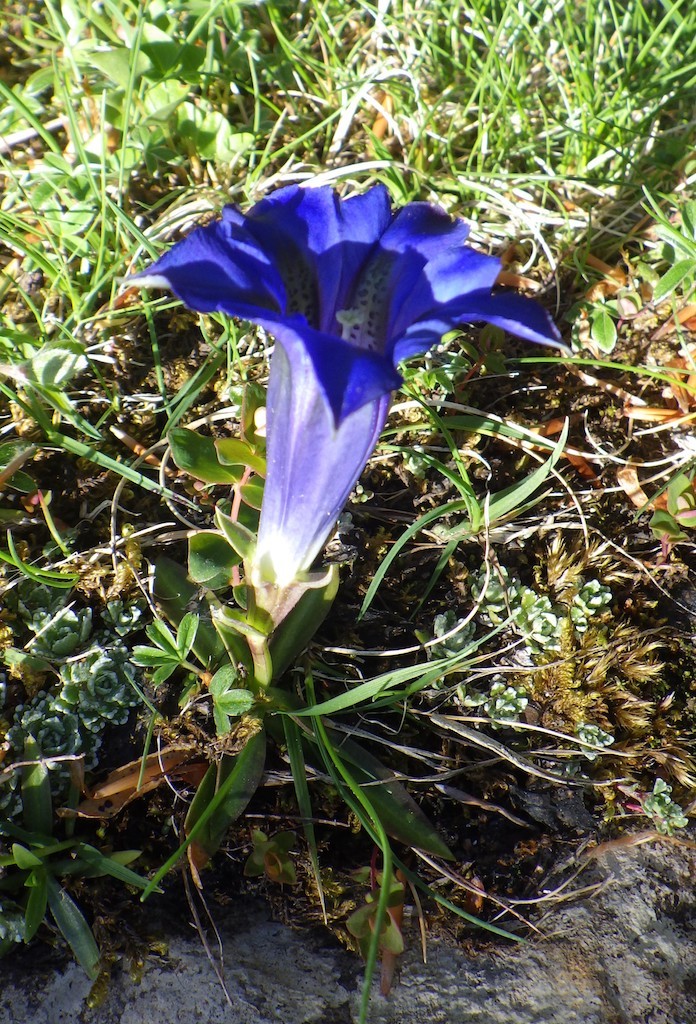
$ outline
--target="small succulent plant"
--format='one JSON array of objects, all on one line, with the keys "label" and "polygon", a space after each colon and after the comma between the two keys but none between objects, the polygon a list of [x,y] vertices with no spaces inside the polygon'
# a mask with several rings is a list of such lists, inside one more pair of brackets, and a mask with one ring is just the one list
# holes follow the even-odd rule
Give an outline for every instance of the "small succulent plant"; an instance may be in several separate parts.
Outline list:
[{"label": "small succulent plant", "polygon": [[517,721],[527,706],[528,698],[524,689],[507,684],[504,680],[493,682],[488,698],[483,706],[487,714],[493,719],[505,722]]},{"label": "small succulent plant", "polygon": [[15,710],[14,723],[8,733],[8,740],[13,749],[21,751],[28,735],[35,739],[43,757],[56,758],[84,753],[85,749],[77,715],[64,713],[56,708],[54,697],[45,691],[40,691],[30,703],[18,706]]},{"label": "small succulent plant", "polygon": [[25,936],[25,918],[24,911],[14,901],[2,897],[0,901],[0,959],[16,944],[23,943]]},{"label": "small succulent plant", "polygon": [[676,829],[685,827],[688,823],[688,819],[684,814],[682,808],[671,799],[672,787],[661,778],[656,778],[652,792],[641,799],[643,813],[652,819],[657,831],[666,835],[672,835]]},{"label": "small succulent plant", "polygon": [[611,589],[593,578],[585,583],[580,591],[573,600],[570,609],[570,617],[576,630],[581,633],[587,630],[590,619],[612,603],[612,594]]},{"label": "small succulent plant", "polygon": [[66,591],[27,579],[21,581],[15,589],[8,591],[6,599],[7,606],[18,615],[21,620],[35,633],[39,631],[46,622],[55,615],[66,605],[68,598]]},{"label": "small succulent plant", "polygon": [[[598,747],[610,747],[614,742],[615,738],[611,733],[607,732],[597,725],[589,723],[581,723],[576,730],[576,735],[581,742],[591,744]],[[585,758],[591,761],[596,760],[599,755],[597,751],[587,748],[583,748],[582,752]]]},{"label": "small succulent plant", "polygon": [[611,603],[612,593],[610,589],[595,578],[585,582],[580,590],[572,599],[569,612],[555,605],[547,595],[538,593],[510,574],[506,568],[501,567],[488,575],[482,570],[474,576],[471,586],[472,596],[481,603],[480,617],[486,622],[496,626],[508,622],[513,630],[524,638],[525,643],[531,653],[537,654],[543,651],[560,651],[564,617],[568,614],[576,631],[583,634],[588,628],[590,619],[598,614]]},{"label": "small succulent plant", "polygon": [[[8,606],[32,635],[22,651],[10,647],[5,653],[5,662],[14,670],[20,666],[26,694],[25,700],[7,712],[7,739],[12,750],[21,758],[27,738],[34,740],[42,758],[56,759],[51,765],[52,787],[56,793],[64,789],[69,773],[63,758],[82,756],[88,770],[96,765],[103,732],[107,726],[125,724],[132,708],[138,705],[137,670],[132,663],[122,638],[141,626],[143,608],[138,604],[112,600],[101,613],[99,626],[95,631],[91,608],[75,606],[68,592],[31,580],[23,580],[9,595]],[[15,773],[9,773],[0,788],[0,808],[5,816],[15,818],[21,811],[21,801]],[[36,688],[30,688],[27,683],[34,668],[37,682]],[[0,708],[5,704],[4,687],[0,693]]]},{"label": "small succulent plant", "polygon": [[135,602],[131,603],[124,603],[121,599],[116,599],[108,602],[105,608],[101,613],[102,622],[107,633],[114,633],[120,637],[124,637],[134,631],[143,627],[145,616],[145,610],[143,606]]},{"label": "small succulent plant", "polygon": [[75,609],[70,607],[63,607],[53,615],[46,613],[43,619],[39,613],[34,618],[33,627],[40,626],[30,644],[31,653],[54,659],[62,659],[70,656],[88,640],[92,630],[92,608]]},{"label": "small succulent plant", "polygon": [[61,667],[62,686],[55,702],[56,708],[77,715],[82,725],[91,732],[99,732],[107,723],[118,725],[126,723],[131,708],[139,702],[134,685],[136,671],[130,663],[127,649],[118,643],[105,650],[93,649],[83,656]]},{"label": "small succulent plant", "polygon": [[452,609],[444,613],[435,616],[433,627],[434,638],[446,637],[441,642],[434,644],[429,648],[430,656],[437,659],[451,657],[459,654],[469,646],[476,630],[475,622],[471,621],[465,623],[464,619],[458,618]]}]

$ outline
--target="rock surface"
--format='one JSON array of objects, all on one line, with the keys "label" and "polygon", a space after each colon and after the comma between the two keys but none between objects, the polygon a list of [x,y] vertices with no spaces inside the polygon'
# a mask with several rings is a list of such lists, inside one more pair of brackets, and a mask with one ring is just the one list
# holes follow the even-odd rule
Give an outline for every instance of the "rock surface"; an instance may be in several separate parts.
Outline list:
[{"label": "rock surface", "polygon": [[[387,1001],[375,993],[369,1018],[373,1024],[692,1024],[696,1021],[696,898],[694,891],[696,852],[665,842],[608,850],[584,871],[575,887],[603,883],[584,898],[560,906],[542,922],[545,939],[533,939],[523,946],[486,943],[475,953],[430,940],[427,966],[420,962],[415,928],[411,932],[398,983]],[[5,1024],[197,1024],[351,1024],[358,1019],[361,965],[320,932],[302,933],[269,921],[266,906],[251,902],[227,908],[221,929],[229,1003],[195,932],[169,935],[167,956],[149,958],[139,984],[124,971],[115,970],[105,1001],[95,1010],[87,1006],[90,984],[75,964],[47,968],[32,963],[27,955],[0,963],[0,1020]]]}]

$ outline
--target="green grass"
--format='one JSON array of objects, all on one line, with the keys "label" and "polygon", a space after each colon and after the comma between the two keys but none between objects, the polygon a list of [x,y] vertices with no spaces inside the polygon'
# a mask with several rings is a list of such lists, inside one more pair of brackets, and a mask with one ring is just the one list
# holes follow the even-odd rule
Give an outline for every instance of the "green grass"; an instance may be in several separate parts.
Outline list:
[{"label": "green grass", "polygon": [[[688,490],[696,471],[684,424],[633,423],[624,411],[675,407],[673,360],[681,358],[682,412],[694,412],[693,353],[684,329],[663,326],[693,302],[696,273],[696,209],[688,202],[695,178],[696,9],[692,2],[501,0],[346,4],[337,0],[254,2],[17,1],[0,12],[0,466],[21,466],[0,504],[12,533],[2,547],[6,615],[2,641],[14,646],[13,677],[19,688],[5,705],[5,733],[17,708],[53,679],[30,652],[42,639],[14,600],[29,584],[72,588],[71,599],[101,615],[106,600],[147,597],[151,545],[184,559],[183,531],[212,525],[212,505],[192,481],[172,478],[166,438],[174,426],[240,420],[244,386],[265,380],[264,342],[245,325],[188,313],[171,300],[128,295],[128,276],[229,200],[245,206],[279,185],[318,177],[347,193],[383,181],[397,204],[425,198],[471,220],[474,243],[505,258],[505,267],[546,302],[578,345],[574,360],[546,359],[491,332],[452,337],[406,374],[407,383],[352,511],[361,531],[358,547],[363,571],[293,686],[283,728],[272,738],[278,750],[287,742],[303,819],[318,799],[300,768],[308,741],[322,754],[313,767],[331,779],[384,854],[385,874],[391,858],[378,806],[356,780],[367,770],[359,754],[343,757],[339,729],[364,728],[389,762],[408,775],[465,762],[486,795],[476,758],[505,758],[497,730],[511,726],[485,703],[497,672],[540,708],[536,731],[516,725],[503,734],[514,768],[551,763],[595,770],[573,729],[587,725],[618,738],[615,763],[600,749],[604,792],[629,768],[639,793],[648,793],[657,774],[669,777],[682,803],[693,797],[695,768],[687,750],[694,727],[688,677],[676,683],[669,659],[681,640],[672,629],[661,676],[651,631],[662,626],[653,602],[679,579],[693,582],[693,530],[688,508],[675,509],[675,544],[650,530],[615,473],[634,466],[651,500],[681,471]],[[581,637],[561,612],[579,599],[584,579],[604,581],[629,606],[634,585],[642,588],[632,623],[624,620],[619,600]],[[442,708],[469,714],[468,738],[449,761],[423,712]],[[594,682],[579,694],[562,669],[530,648],[516,661],[526,630],[552,628],[561,663]],[[568,449],[601,475],[604,494],[562,459],[558,434],[539,434],[549,419],[571,415]],[[491,612],[501,565],[525,576]],[[313,876],[322,887],[314,825],[304,820]],[[486,599],[470,585],[482,570],[492,589]],[[602,804],[606,818],[623,811],[616,792]],[[453,889],[440,902],[466,918]],[[561,548],[546,544],[554,515]],[[114,430],[141,444],[135,452],[122,444]],[[481,737],[481,756],[471,753],[471,735]],[[393,750],[404,721],[410,738]],[[445,611],[456,611],[454,626],[442,626]],[[146,459],[166,455],[161,472]],[[38,485],[44,503],[27,504]],[[470,619],[480,631],[469,646]]]}]

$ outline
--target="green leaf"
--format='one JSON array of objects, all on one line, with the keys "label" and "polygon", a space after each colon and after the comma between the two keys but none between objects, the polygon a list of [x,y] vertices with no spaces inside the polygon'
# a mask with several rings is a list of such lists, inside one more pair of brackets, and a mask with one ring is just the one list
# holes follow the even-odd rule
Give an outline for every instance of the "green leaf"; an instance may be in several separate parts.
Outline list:
[{"label": "green leaf", "polygon": [[70,946],[77,961],[91,980],[95,980],[99,973],[100,953],[91,930],[80,910],[68,894],[51,875],[47,875],[48,903],[52,915],[58,928]]},{"label": "green leaf", "polygon": [[159,648],[137,645],[133,647],[132,658],[134,664],[144,667],[158,667],[163,665],[170,666],[173,671],[181,663],[178,655],[175,657]]},{"label": "green leaf", "polygon": [[590,330],[593,341],[602,352],[607,353],[612,352],[615,346],[617,338],[616,326],[613,319],[606,310],[601,307],[593,311],[590,320]]},{"label": "green leaf", "polygon": [[214,702],[213,705],[213,717],[216,733],[220,737],[225,736],[232,730],[232,724],[228,715]]},{"label": "green leaf", "polygon": [[176,660],[179,660],[179,651],[175,637],[162,620],[156,619],[146,627],[146,633],[149,639],[169,657]]},{"label": "green leaf", "polygon": [[120,89],[125,90],[129,88],[131,81],[131,77],[135,72],[135,81],[150,69],[150,63],[142,51],[134,53],[126,46],[108,49],[98,47],[90,40],[82,39],[73,50],[83,66],[87,66],[91,69],[98,69]]},{"label": "green leaf", "polygon": [[91,868],[90,877],[101,875],[107,875],[143,890],[148,884],[149,880],[139,875],[127,867],[123,861],[131,862],[141,855],[141,851],[119,851],[109,856],[102,854],[99,850],[88,844],[79,843],[76,848],[76,853],[83,862]]},{"label": "green leaf", "polygon": [[158,79],[166,79],[170,77],[181,77],[177,72],[185,68],[188,75],[192,75],[199,70],[206,57],[206,47],[183,43],[169,32],[164,31],[150,21],[145,21],[143,27],[142,53],[151,60],[151,77]]},{"label": "green leaf", "polygon": [[319,863],[317,844],[313,821],[314,816],[308,784],[300,731],[295,721],[286,715],[282,719],[292,778],[303,827],[323,915],[327,924],[326,904]]},{"label": "green leaf", "polygon": [[670,481],[667,488],[668,502],[668,509],[676,518],[680,514],[696,507],[696,494],[694,488],[694,481],[690,476],[685,473],[679,473]]},{"label": "green leaf", "polygon": [[177,628],[176,647],[182,661],[186,659],[194,644],[199,624],[199,615],[188,611],[183,617]]},{"label": "green leaf", "polygon": [[220,463],[226,466],[248,467],[261,476],[265,476],[266,468],[266,462],[264,458],[256,454],[249,444],[239,439],[233,438],[215,439],[215,445]]},{"label": "green leaf", "polygon": [[268,630],[262,629],[252,623],[248,613],[239,609],[225,606],[218,609],[214,621],[217,628],[234,631],[240,635],[249,639],[256,643],[266,642],[272,627],[269,623]]},{"label": "green leaf", "polygon": [[33,493],[36,489],[36,484],[30,476],[18,469],[26,461],[33,456],[37,449],[35,445],[19,440],[14,440],[0,444],[0,477],[4,477],[6,485],[25,493]]},{"label": "green leaf", "polygon": [[13,565],[26,577],[38,583],[42,583],[58,589],[71,589],[79,578],[78,574],[65,573],[41,568],[23,562],[17,551],[12,534],[9,530],[7,534],[8,554],[0,551],[0,560]]},{"label": "green leaf", "polygon": [[[324,723],[324,727],[342,761],[347,765],[350,774],[358,785],[365,788],[365,792],[387,833],[395,839],[412,848],[420,849],[448,860],[455,858],[426,816],[401,783],[395,779],[394,774],[377,759],[345,735]],[[319,733],[310,736],[304,735],[305,742],[310,742],[319,750],[322,746]]]},{"label": "green leaf", "polygon": [[266,731],[262,728],[251,737],[237,755],[224,755],[219,764],[211,766],[196,792],[185,821],[188,842],[194,839],[210,858],[217,851],[232,822],[236,820],[244,810],[257,789],[262,777],[266,758]]},{"label": "green leaf", "polygon": [[691,239],[696,243],[696,200],[692,200],[684,203],[681,210],[682,216],[682,223]]},{"label": "green leaf", "polygon": [[249,690],[233,686],[238,677],[237,669],[231,665],[227,665],[220,668],[215,674],[209,685],[209,691],[213,699],[213,709],[217,731],[223,735],[230,731],[231,727],[229,717],[238,717],[248,712],[255,703],[255,697]]},{"label": "green leaf", "polygon": [[193,581],[212,590],[222,589],[231,586],[232,570],[240,564],[241,557],[219,532],[202,530],[196,533],[190,538],[188,563],[190,576]]},{"label": "green leaf", "polygon": [[447,860],[455,860],[453,855],[426,816],[404,787],[384,765],[361,747],[341,734],[333,732],[334,738],[342,759],[349,762],[351,774],[361,786],[367,786],[369,799],[388,834],[409,847],[420,849]]},{"label": "green leaf", "polygon": [[673,515],[666,510],[658,509],[653,514],[650,521],[650,529],[657,540],[661,540],[665,537],[674,542],[687,539],[687,534],[685,534],[680,525]]},{"label": "green leaf", "polygon": [[[190,605],[200,607],[200,589],[188,579],[185,569],[169,558],[160,557],[155,564],[154,595],[163,613],[172,624],[177,627]],[[202,665],[212,671],[223,661],[228,659],[228,653],[222,639],[209,619],[201,615],[193,650]],[[237,660],[244,661],[244,650],[234,651]],[[245,647],[240,639],[240,648]]]},{"label": "green leaf", "polygon": [[82,346],[76,345],[70,347],[53,344],[47,344],[33,356],[30,362],[31,370],[38,383],[44,386],[53,388],[65,386],[75,374],[86,369],[88,364]]},{"label": "green leaf", "polygon": [[29,889],[25,913],[25,929],[24,942],[29,943],[36,933],[46,915],[48,895],[48,885],[46,868],[32,872],[25,884]]},{"label": "green leaf", "polygon": [[254,696],[249,690],[243,689],[229,689],[215,698],[214,704],[227,715],[233,717],[238,717],[248,712],[253,706],[255,702]]},{"label": "green leaf", "polygon": [[182,142],[190,152],[195,152],[201,159],[227,163],[254,144],[254,135],[249,132],[235,132],[228,120],[222,112],[214,109],[204,101],[199,101],[198,105],[188,102],[183,103],[176,111],[177,128]]},{"label": "green leaf", "polygon": [[170,663],[166,665],[163,665],[155,670],[152,676],[152,681],[153,685],[158,686],[165,682],[175,671],[178,666],[179,665]]},{"label": "green leaf", "polygon": [[168,438],[175,463],[181,470],[206,483],[215,484],[232,484],[238,482],[242,475],[242,469],[222,465],[219,458],[215,442],[212,438],[204,436],[188,428],[174,428],[169,433]]},{"label": "green leaf", "polygon": [[23,808],[23,823],[29,831],[51,836],[53,828],[53,811],[48,767],[41,760],[41,751],[35,739],[31,736],[27,736],[24,746],[24,761],[29,762],[21,770],[21,789]]},{"label": "green leaf", "polygon": [[25,847],[18,843],[14,843],[11,850],[14,861],[18,868],[22,870],[32,870],[37,867],[43,867],[43,861]]},{"label": "green leaf", "polygon": [[256,545],[257,536],[241,524],[224,513],[220,509],[216,509],[215,518],[216,524],[234,550],[245,560],[251,557]]},{"label": "green leaf", "polygon": [[[144,105],[148,115],[144,122],[152,133],[153,122],[167,122],[178,106],[187,96],[189,89],[186,84],[179,81],[170,80],[160,82],[148,89],[143,99]],[[190,382],[186,386],[190,386]]]},{"label": "green leaf", "polygon": [[306,647],[325,619],[335,599],[339,585],[339,576],[338,567],[334,565],[327,571],[327,584],[322,587],[309,587],[291,611],[272,632],[269,641],[269,647],[274,681],[279,679],[296,658]]},{"label": "green leaf", "polygon": [[239,487],[243,501],[252,508],[258,511],[261,509],[264,491],[264,482],[260,477],[255,477]]},{"label": "green leaf", "polygon": [[213,696],[217,696],[229,689],[237,682],[238,674],[236,667],[230,664],[226,664],[219,669],[214,675],[209,685],[209,691]]},{"label": "green leaf", "polygon": [[677,262],[661,277],[654,289],[653,298],[653,302],[660,302],[679,287],[688,277],[696,271],[696,260],[690,259],[685,259]]}]

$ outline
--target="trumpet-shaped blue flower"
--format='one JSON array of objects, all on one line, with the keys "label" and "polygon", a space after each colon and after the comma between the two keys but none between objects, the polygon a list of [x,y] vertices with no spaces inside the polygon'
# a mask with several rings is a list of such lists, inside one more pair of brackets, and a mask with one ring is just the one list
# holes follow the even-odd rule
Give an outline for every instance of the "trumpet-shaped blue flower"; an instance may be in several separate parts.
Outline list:
[{"label": "trumpet-shaped blue flower", "polygon": [[220,219],[191,233],[134,280],[141,286],[168,288],[188,306],[202,312],[218,311],[259,324],[271,333],[277,342],[271,363],[267,410],[267,473],[254,568],[260,580],[286,586],[308,569],[326,542],[340,512],[376,444],[387,417],[391,392],[400,385],[399,361],[425,352],[458,324],[482,321],[496,324],[527,340],[556,345],[559,336],[549,316],[538,304],[515,294],[492,292],[501,263],[465,245],[469,227],[430,204],[417,202],[392,212],[386,188],[379,186],[343,201],[330,188],[289,186],[270,194],[244,215],[233,205],[225,208]]}]

